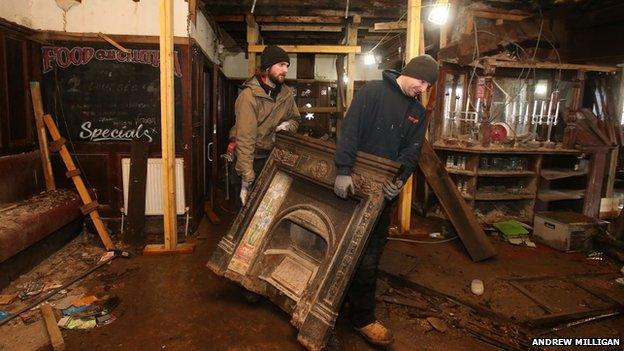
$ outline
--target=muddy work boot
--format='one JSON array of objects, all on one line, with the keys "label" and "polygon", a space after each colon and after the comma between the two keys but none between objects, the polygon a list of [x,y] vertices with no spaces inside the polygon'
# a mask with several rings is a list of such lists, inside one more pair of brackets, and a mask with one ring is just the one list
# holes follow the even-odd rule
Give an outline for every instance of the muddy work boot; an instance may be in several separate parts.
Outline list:
[{"label": "muddy work boot", "polygon": [[376,321],[361,328],[355,328],[368,342],[375,345],[384,346],[391,344],[394,340],[392,332],[388,329],[379,321]]}]

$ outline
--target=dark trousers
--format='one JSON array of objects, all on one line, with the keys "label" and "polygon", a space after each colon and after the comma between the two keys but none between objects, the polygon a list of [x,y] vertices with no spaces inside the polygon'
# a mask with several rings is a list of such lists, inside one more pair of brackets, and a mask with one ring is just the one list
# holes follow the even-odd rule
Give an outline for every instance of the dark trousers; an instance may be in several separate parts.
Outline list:
[{"label": "dark trousers", "polygon": [[349,317],[351,322],[354,327],[359,328],[366,326],[376,320],[374,312],[375,308],[375,294],[378,266],[383,250],[387,241],[388,228],[391,221],[393,202],[388,202],[385,206],[382,211],[375,226],[370,234],[367,245],[363,253],[348,291],[347,292],[347,300],[349,304]]}]

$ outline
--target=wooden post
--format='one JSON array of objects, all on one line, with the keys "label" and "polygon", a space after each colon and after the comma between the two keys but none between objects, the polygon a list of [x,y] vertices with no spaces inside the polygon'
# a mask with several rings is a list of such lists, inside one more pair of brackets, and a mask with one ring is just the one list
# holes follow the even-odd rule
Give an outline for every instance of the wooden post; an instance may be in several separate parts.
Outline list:
[{"label": "wooden post", "polygon": [[[355,68],[355,53],[347,53],[347,74],[348,80],[346,90],[346,105],[347,109],[348,109],[352,101],[354,94]],[[361,18],[359,15],[355,15],[350,22],[347,27],[347,45],[352,46],[356,46],[357,44],[358,27],[361,22]],[[338,77],[338,79],[342,79],[342,77]]]},{"label": "wooden post", "polygon": [[41,305],[41,312],[44,318],[45,323],[51,343],[54,351],[61,351],[65,349],[64,340],[57,324],[56,318],[50,304],[46,303]]},{"label": "wooden post", "polygon": [[47,136],[43,119],[44,114],[40,86],[39,82],[33,82],[30,82],[31,97],[33,104],[33,108],[37,131],[42,168],[45,180],[47,191],[55,190],[55,183],[52,170],[48,146]]},{"label": "wooden post", "polygon": [[[247,31],[247,40],[248,46],[258,44],[259,38],[259,28],[254,18],[251,14],[246,15]],[[255,75],[256,68],[257,64],[256,63],[256,53],[248,51],[248,77],[251,77]]]},{"label": "wooden post", "polygon": [[174,95],[173,54],[173,0],[160,0],[160,67],[161,123],[162,171],[163,205],[164,216],[164,245],[147,245],[142,253],[147,254],[180,253],[191,253],[194,249],[194,245],[190,244],[177,245],[177,235],[175,163],[175,134]]},{"label": "wooden post", "polygon": [[[421,22],[420,18],[421,4],[421,0],[408,0],[407,27],[406,53],[405,61],[406,63],[414,57],[418,55],[421,46],[420,42],[421,36]],[[399,207],[398,212],[399,216],[400,228],[400,233],[407,233],[410,231],[411,223],[411,208],[413,185],[413,176],[410,176],[404,186],[399,198]],[[424,100],[423,104],[427,104]]]}]

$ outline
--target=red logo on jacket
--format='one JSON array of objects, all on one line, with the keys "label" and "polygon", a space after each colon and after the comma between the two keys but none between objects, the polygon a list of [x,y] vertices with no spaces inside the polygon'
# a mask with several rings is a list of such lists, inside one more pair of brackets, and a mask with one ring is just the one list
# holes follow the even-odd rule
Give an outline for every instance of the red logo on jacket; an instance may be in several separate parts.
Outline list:
[{"label": "red logo on jacket", "polygon": [[412,123],[415,124],[417,124],[419,122],[419,118],[416,116],[408,115],[407,120]]}]

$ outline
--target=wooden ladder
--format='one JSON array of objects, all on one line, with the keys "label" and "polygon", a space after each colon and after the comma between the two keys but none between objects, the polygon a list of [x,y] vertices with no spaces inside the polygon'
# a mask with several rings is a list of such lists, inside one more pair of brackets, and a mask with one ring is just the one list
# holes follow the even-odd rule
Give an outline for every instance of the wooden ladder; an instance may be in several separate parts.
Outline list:
[{"label": "wooden ladder", "polygon": [[107,250],[114,250],[114,245],[108,232],[101,219],[97,210],[99,203],[92,199],[82,179],[80,170],[76,167],[70,154],[65,144],[67,140],[61,136],[56,125],[51,115],[47,114],[43,116],[44,122],[53,140],[49,145],[49,149],[54,152],[59,152],[60,155],[67,169],[66,176],[72,180],[79,194],[84,205],[80,209],[83,214],[90,216],[95,226],[99,236]]}]

